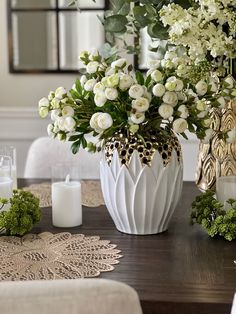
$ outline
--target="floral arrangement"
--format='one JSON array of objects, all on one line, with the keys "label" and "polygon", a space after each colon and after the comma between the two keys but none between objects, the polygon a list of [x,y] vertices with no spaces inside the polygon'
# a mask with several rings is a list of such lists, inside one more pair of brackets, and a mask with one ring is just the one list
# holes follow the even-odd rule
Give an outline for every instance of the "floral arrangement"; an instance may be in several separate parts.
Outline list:
[{"label": "floral arrangement", "polygon": [[201,225],[208,232],[209,236],[214,237],[218,235],[223,237],[229,241],[236,239],[236,200],[232,199],[228,199],[227,203],[230,207],[227,211],[223,209],[223,205],[214,197],[214,192],[209,190],[204,193],[196,197],[195,201],[192,203],[191,224],[197,223]]},{"label": "floral arrangement", "polygon": [[[39,101],[39,113],[42,118],[46,117],[50,111],[52,122],[48,126],[48,134],[61,140],[73,141],[72,150],[75,154],[81,145],[91,151],[95,151],[99,147],[118,131],[135,134],[141,138],[151,130],[156,130],[165,136],[171,132],[186,136],[186,131],[194,132],[201,139],[208,141],[212,134],[210,127],[209,112],[213,106],[224,106],[226,101],[236,95],[236,85],[234,79],[230,76],[221,81],[209,71],[209,65],[205,60],[195,64],[187,56],[179,57],[175,51],[168,51],[163,60],[152,60],[148,73],[145,75],[138,71],[134,72],[131,65],[123,58],[112,57],[104,58],[98,52],[91,54],[85,51],[79,56],[85,67],[85,73],[74,85],[69,94],[64,88],[60,87]],[[91,133],[98,137],[100,145],[96,146],[87,140],[86,135]],[[228,141],[235,141],[235,133],[229,132],[225,135]]]}]

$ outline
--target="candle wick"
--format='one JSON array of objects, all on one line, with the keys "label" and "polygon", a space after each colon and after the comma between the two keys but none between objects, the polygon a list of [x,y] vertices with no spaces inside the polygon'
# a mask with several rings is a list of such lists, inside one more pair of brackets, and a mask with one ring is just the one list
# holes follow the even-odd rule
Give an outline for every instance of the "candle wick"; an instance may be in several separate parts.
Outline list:
[{"label": "candle wick", "polygon": [[70,182],[70,175],[68,173],[65,180],[66,185],[67,184]]}]

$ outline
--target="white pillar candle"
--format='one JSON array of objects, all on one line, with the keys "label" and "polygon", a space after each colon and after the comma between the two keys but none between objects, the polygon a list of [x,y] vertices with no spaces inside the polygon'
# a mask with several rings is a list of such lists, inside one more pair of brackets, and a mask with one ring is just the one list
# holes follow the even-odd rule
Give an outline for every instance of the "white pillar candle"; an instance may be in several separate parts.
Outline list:
[{"label": "white pillar candle", "polygon": [[62,182],[56,182],[52,184],[52,221],[54,226],[59,227],[73,227],[78,226],[82,224],[82,216],[81,193],[81,186],[80,182],[76,181],[69,181],[69,176],[67,176],[66,181]]},{"label": "white pillar candle", "polygon": [[[12,179],[10,178],[4,177],[0,177],[0,198],[4,198],[8,199],[12,197],[13,183]],[[3,206],[2,210],[8,210],[10,208],[10,204],[7,204]]]}]

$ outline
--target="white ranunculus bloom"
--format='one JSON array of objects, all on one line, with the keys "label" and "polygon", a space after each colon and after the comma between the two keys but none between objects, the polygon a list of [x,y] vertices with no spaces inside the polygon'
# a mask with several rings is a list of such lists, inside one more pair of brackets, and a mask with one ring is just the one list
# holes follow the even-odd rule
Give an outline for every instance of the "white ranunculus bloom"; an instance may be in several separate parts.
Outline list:
[{"label": "white ranunculus bloom", "polygon": [[62,116],[67,117],[71,116],[70,117],[74,116],[74,109],[70,106],[65,106],[64,108],[63,106],[62,112]]},{"label": "white ranunculus bloom", "polygon": [[105,94],[106,98],[110,100],[114,100],[118,97],[118,93],[117,89],[113,88],[106,88],[105,90]]},{"label": "white ranunculus bloom", "polygon": [[89,79],[89,81],[88,79],[84,85],[84,89],[87,91],[92,91],[96,83],[96,80],[94,79]]},{"label": "white ranunculus bloom", "polygon": [[49,100],[45,97],[43,97],[43,98],[39,100],[38,105],[39,109],[41,107],[48,107],[49,105]]},{"label": "white ranunculus bloom", "polygon": [[94,86],[93,91],[95,94],[99,92],[103,92],[105,90],[105,86],[100,82],[97,82]]},{"label": "white ranunculus bloom", "polygon": [[94,113],[91,118],[90,121],[90,127],[96,131],[97,133],[101,133],[103,131],[101,130],[103,129],[99,128],[98,123],[97,121],[99,116],[101,113],[102,112],[96,112],[98,113]]},{"label": "white ranunculus bloom", "polygon": [[106,103],[107,99],[107,98],[104,92],[99,92],[95,94],[94,99],[96,106],[101,107]]},{"label": "white ranunculus bloom", "polygon": [[162,72],[158,70],[154,70],[151,74],[151,78],[156,82],[160,82],[163,78],[163,76]]},{"label": "white ranunculus bloom", "polygon": [[176,93],[174,92],[167,91],[163,96],[163,98],[162,98],[164,103],[168,104],[174,107],[175,106],[177,105],[178,101],[178,97]]},{"label": "white ranunculus bloom", "polygon": [[202,100],[198,100],[196,104],[196,109],[200,111],[205,111],[206,109],[206,102]]},{"label": "white ranunculus bloom", "polygon": [[97,72],[99,65],[100,64],[96,61],[92,61],[88,63],[86,67],[86,69],[87,73],[92,74]]},{"label": "white ranunculus bloom", "polygon": [[176,118],[178,119],[174,120],[173,125],[173,131],[176,133],[181,133],[185,132],[188,127],[188,124],[186,120],[182,118]]},{"label": "white ranunculus bloom", "polygon": [[187,119],[189,115],[189,112],[187,107],[185,106],[187,105],[180,105],[178,108],[178,110],[180,118],[182,118]]},{"label": "white ranunculus bloom", "polygon": [[145,114],[141,112],[136,112],[135,114],[131,113],[130,118],[131,121],[136,124],[141,124],[145,119]]},{"label": "white ranunculus bloom", "polygon": [[47,116],[49,112],[48,108],[46,107],[40,107],[39,110],[39,114],[41,118],[43,118],[47,117]]},{"label": "white ranunculus bloom", "polygon": [[224,97],[220,96],[222,97],[217,98],[217,100],[216,100],[220,106],[220,108],[225,108],[226,101],[225,101]]},{"label": "white ranunculus bloom", "polygon": [[160,67],[161,63],[161,61],[159,60],[149,60],[148,63],[148,67],[152,69],[158,69]]},{"label": "white ranunculus bloom", "polygon": [[119,74],[117,73],[115,74],[113,74],[107,77],[106,76],[106,81],[107,87],[111,87],[114,88],[118,86],[119,82]]},{"label": "white ranunculus bloom", "polygon": [[232,89],[234,85],[234,80],[232,76],[227,76],[229,77],[225,78],[224,82],[226,83],[227,88]]},{"label": "white ranunculus bloom", "polygon": [[229,143],[235,143],[236,141],[236,130],[234,129],[229,131],[228,130],[227,135],[226,142]]},{"label": "white ranunculus bloom", "polygon": [[82,75],[80,79],[80,83],[83,88],[84,85],[87,81],[87,77],[84,75]]},{"label": "white ranunculus bloom", "polygon": [[185,93],[181,92],[177,92],[176,95],[177,93],[178,100],[185,102],[187,101],[187,97]]},{"label": "white ranunculus bloom", "polygon": [[164,59],[167,60],[167,59],[171,60],[177,57],[177,54],[173,51],[167,51],[164,56]]},{"label": "white ranunculus bloom", "polygon": [[200,81],[195,85],[196,91],[198,95],[202,96],[206,94],[208,89],[208,84],[204,81],[202,80]]},{"label": "white ranunculus bloom", "polygon": [[145,97],[141,97],[139,98],[138,98],[132,101],[132,108],[137,110],[139,112],[143,112],[147,111],[149,107],[149,103],[148,99],[144,98]]},{"label": "white ranunculus bloom", "polygon": [[126,74],[123,74],[123,72],[120,76],[119,87],[122,91],[127,90],[133,83],[133,79],[130,75]]},{"label": "white ranunculus bloom", "polygon": [[54,131],[53,133],[54,125],[52,124],[48,124],[47,129],[47,133],[50,137],[54,136]]},{"label": "white ranunculus bloom", "polygon": [[109,76],[115,74],[116,72],[115,68],[108,67],[105,72],[105,76]]},{"label": "white ranunculus bloom", "polygon": [[102,129],[103,130],[105,130],[111,127],[113,123],[113,121],[111,115],[107,113],[102,113],[98,116],[97,121],[98,127]]},{"label": "white ranunculus bloom", "polygon": [[127,64],[127,60],[125,58],[121,58],[117,60],[116,60],[111,63],[111,67],[114,68],[122,68]]},{"label": "white ranunculus bloom", "polygon": [[58,125],[59,130],[64,131],[65,131],[65,124],[64,126],[65,121],[65,117],[59,117],[56,122],[57,122],[57,127]]},{"label": "white ranunculus bloom", "polygon": [[61,99],[65,97],[63,96],[66,96],[67,92],[64,87],[58,87],[55,92],[55,96],[57,99]]},{"label": "white ranunculus bloom", "polygon": [[188,71],[188,67],[184,64],[180,64],[177,68],[177,72],[176,72],[179,77],[184,77],[186,75]]},{"label": "white ranunculus bloom", "polygon": [[129,96],[132,98],[136,99],[142,97],[144,93],[144,91],[143,87],[139,84],[135,84],[131,86],[129,90]]},{"label": "white ranunculus bloom", "polygon": [[213,131],[214,133],[213,129],[210,129],[210,128],[205,131],[205,137],[200,141],[204,144],[208,144],[213,135]]},{"label": "white ranunculus bloom", "polygon": [[176,86],[175,91],[179,92],[183,90],[184,86],[184,84],[182,80],[178,79],[175,80]]},{"label": "white ranunculus bloom", "polygon": [[157,84],[153,86],[152,90],[153,94],[154,95],[158,97],[161,97],[165,94],[166,90],[164,85],[159,83],[157,83]]},{"label": "white ranunculus bloom", "polygon": [[61,113],[61,110],[59,109],[55,109],[51,111],[51,119],[52,121],[56,121],[59,117]]},{"label": "white ranunculus bloom", "polygon": [[137,124],[131,124],[129,128],[129,131],[133,133],[134,135],[139,129],[139,125]]},{"label": "white ranunculus bloom", "polygon": [[65,119],[64,123],[64,127],[66,131],[70,132],[74,131],[76,126],[76,122],[71,116],[67,116]]},{"label": "white ranunculus bloom", "polygon": [[175,81],[168,81],[165,83],[165,87],[167,91],[175,91],[176,89],[176,85]]},{"label": "white ranunculus bloom", "polygon": [[165,104],[164,103],[159,107],[158,111],[160,115],[163,119],[168,119],[173,115],[173,111],[174,111],[172,106],[171,105]]}]

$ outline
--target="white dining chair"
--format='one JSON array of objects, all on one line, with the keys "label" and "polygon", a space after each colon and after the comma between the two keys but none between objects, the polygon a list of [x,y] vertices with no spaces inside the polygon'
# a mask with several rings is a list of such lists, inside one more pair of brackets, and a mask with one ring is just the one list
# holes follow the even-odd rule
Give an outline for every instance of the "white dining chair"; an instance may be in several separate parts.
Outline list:
[{"label": "white dining chair", "polygon": [[59,280],[37,281],[0,282],[0,313],[3,314],[89,314],[142,314],[140,303],[137,293],[133,288],[125,284],[116,281],[96,278],[96,279]]},{"label": "white dining chair", "polygon": [[26,162],[24,174],[24,178],[51,178],[51,167],[57,163],[69,163],[74,165],[78,165],[80,170],[82,179],[99,179],[99,165],[101,157],[101,153],[90,153],[81,147],[79,151],[75,156],[71,151],[70,147],[72,142],[60,142],[59,140],[46,137],[42,137],[35,140],[31,145],[28,152]]}]

